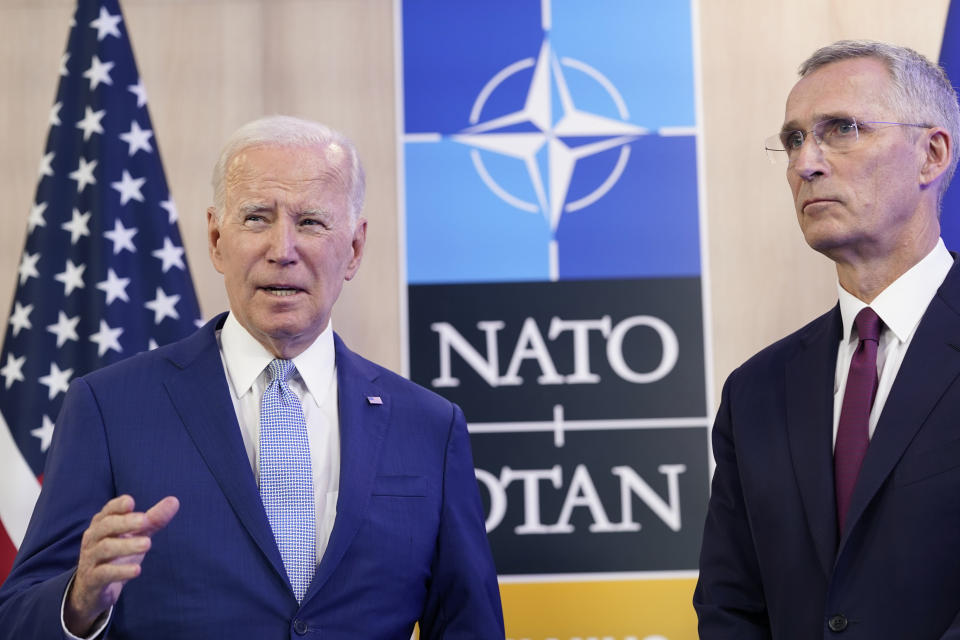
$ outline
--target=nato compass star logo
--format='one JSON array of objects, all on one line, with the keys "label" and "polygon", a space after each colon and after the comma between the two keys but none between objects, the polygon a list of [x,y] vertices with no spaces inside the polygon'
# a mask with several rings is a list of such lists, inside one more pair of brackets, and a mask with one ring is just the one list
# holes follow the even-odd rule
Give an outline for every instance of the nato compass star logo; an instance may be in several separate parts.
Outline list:
[{"label": "nato compass star logo", "polygon": [[[545,38],[537,58],[525,58],[505,67],[490,79],[477,96],[469,117],[470,126],[450,138],[471,147],[471,158],[478,175],[494,194],[508,204],[522,211],[542,214],[550,226],[550,280],[558,279],[556,231],[562,214],[583,209],[603,197],[617,182],[629,160],[630,142],[649,132],[645,128],[628,123],[629,114],[626,104],[614,85],[596,69],[579,60],[558,57]],[[486,168],[480,149],[522,160],[537,199],[533,202],[517,197],[501,186]],[[564,68],[580,71],[600,85],[616,107],[620,120],[578,109],[564,75]],[[573,201],[568,201],[569,188],[577,161],[618,147],[619,156],[611,172],[589,193]],[[487,102],[502,84],[514,75],[533,67],[533,74],[522,109],[487,120],[481,120]],[[554,113],[554,90],[559,98],[559,114]]]},{"label": "nato compass star logo", "polygon": [[694,71],[689,9],[685,3],[612,3],[600,12],[582,2],[538,3],[483,2],[451,3],[426,0],[403,5],[402,67],[403,171],[408,283],[418,284],[564,281],[686,276],[700,274],[698,152]]}]

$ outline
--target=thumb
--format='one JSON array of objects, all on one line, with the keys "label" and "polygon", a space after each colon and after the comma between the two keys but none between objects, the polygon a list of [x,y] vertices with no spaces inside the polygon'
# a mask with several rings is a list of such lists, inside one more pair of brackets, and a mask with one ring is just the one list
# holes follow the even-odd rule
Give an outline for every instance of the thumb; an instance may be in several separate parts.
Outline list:
[{"label": "thumb", "polygon": [[166,527],[179,510],[179,502],[177,498],[172,496],[168,496],[158,502],[154,505],[144,514],[146,522],[141,534],[149,536]]}]

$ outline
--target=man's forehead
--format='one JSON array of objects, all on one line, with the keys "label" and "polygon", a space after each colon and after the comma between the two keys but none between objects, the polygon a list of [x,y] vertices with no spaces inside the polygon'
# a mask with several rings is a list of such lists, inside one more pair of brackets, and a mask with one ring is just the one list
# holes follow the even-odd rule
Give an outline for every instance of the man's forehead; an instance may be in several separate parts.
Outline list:
[{"label": "man's forehead", "polygon": [[787,98],[783,130],[807,128],[817,122],[836,117],[879,117],[879,110],[888,106],[892,82],[886,63],[874,57],[861,57],[831,62],[809,73],[796,83]]},{"label": "man's forehead", "polygon": [[241,149],[231,157],[226,170],[225,183],[228,190],[241,185],[252,187],[259,185],[266,186],[273,183],[308,186],[315,184],[319,185],[340,184],[344,186],[349,182],[349,171],[344,160],[342,147],[271,145],[258,145]]}]

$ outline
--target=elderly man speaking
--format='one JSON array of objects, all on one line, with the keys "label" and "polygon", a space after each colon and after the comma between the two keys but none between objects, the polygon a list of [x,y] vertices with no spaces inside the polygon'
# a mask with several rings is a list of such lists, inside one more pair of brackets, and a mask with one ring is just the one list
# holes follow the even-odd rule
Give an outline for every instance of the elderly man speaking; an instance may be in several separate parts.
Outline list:
[{"label": "elderly man speaking", "polygon": [[341,135],[317,123],[277,115],[245,124],[226,144],[213,174],[215,205],[207,211],[210,257],[224,280],[231,308],[188,338],[83,377],[72,384],[56,427],[40,498],[11,574],[0,592],[0,638],[240,638],[407,639],[418,620],[422,638],[504,638],[501,607],[463,415],[456,406],[351,352],[331,329],[330,316],[344,281],[358,273],[368,224],[361,214],[365,176],[353,145]]}]

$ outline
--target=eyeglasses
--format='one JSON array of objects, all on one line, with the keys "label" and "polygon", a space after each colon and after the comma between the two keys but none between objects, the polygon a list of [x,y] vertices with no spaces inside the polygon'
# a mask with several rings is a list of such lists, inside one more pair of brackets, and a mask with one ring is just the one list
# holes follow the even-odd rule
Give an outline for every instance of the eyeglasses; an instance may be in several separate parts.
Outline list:
[{"label": "eyeglasses", "polygon": [[825,119],[815,124],[812,130],[806,131],[796,130],[780,132],[765,139],[765,148],[768,158],[775,163],[786,162],[792,165],[808,134],[812,134],[815,142],[821,150],[837,153],[843,153],[849,151],[856,146],[860,138],[860,130],[869,131],[864,125],[884,125],[929,128],[929,125],[897,122],[875,121],[858,122],[854,117]]}]

